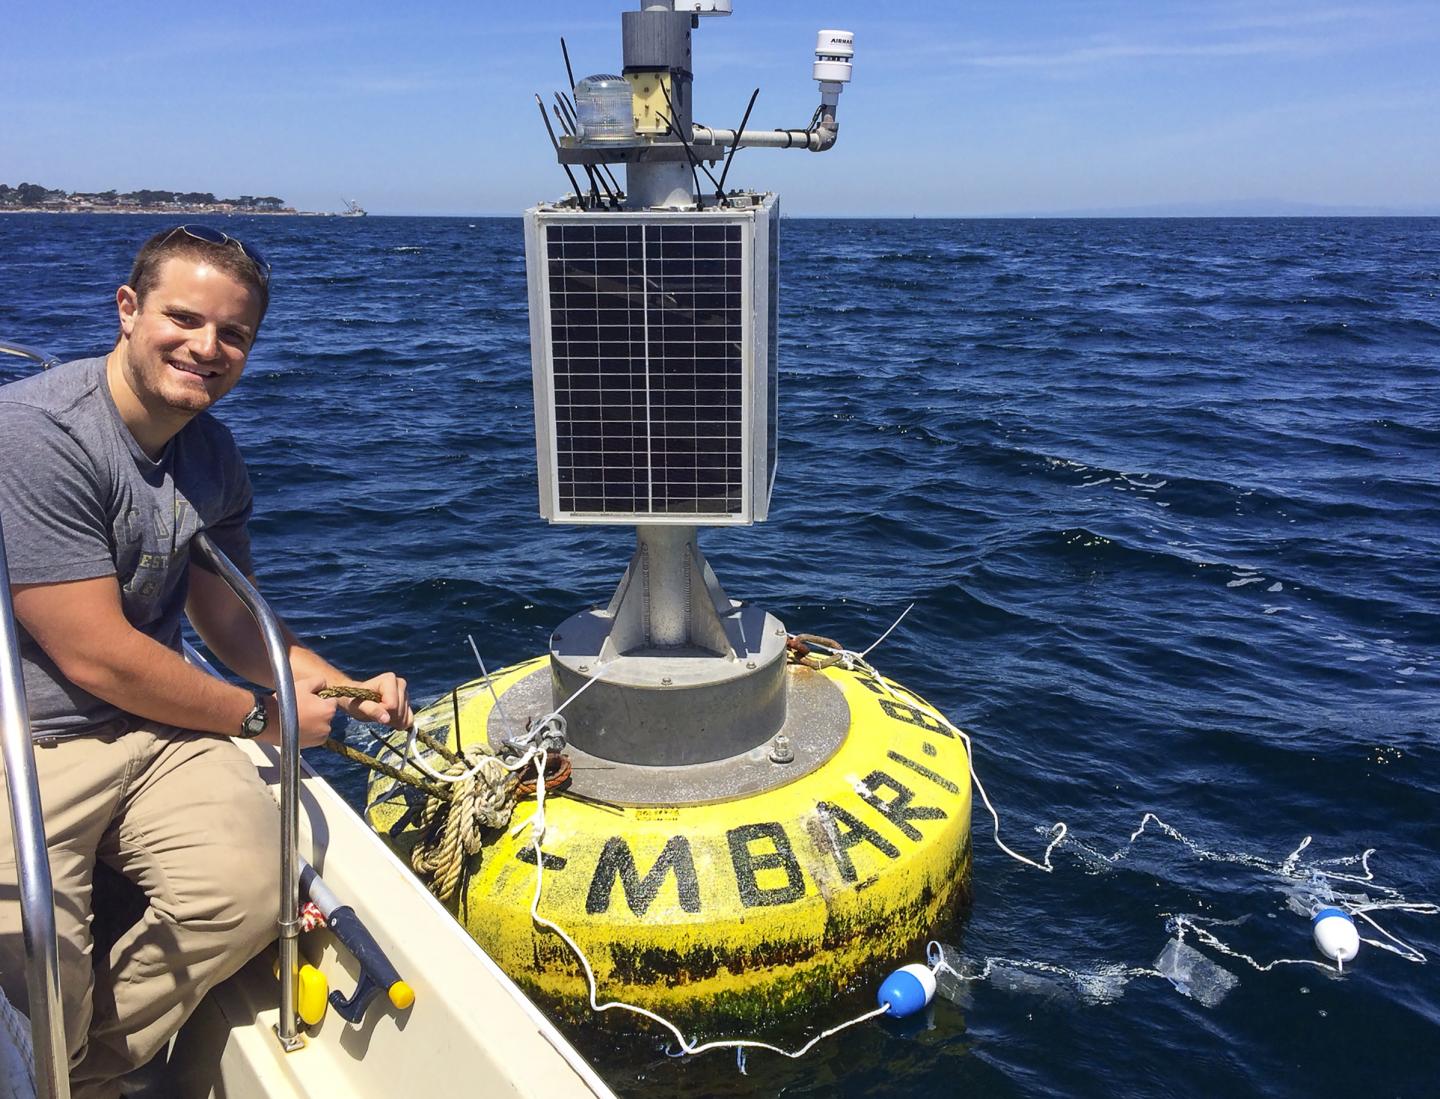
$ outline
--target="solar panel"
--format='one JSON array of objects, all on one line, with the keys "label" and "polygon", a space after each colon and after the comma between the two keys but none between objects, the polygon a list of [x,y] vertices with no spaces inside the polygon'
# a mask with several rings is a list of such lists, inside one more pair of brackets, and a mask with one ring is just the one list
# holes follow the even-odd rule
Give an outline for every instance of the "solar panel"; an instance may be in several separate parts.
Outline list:
[{"label": "solar panel", "polygon": [[598,214],[541,207],[527,213],[527,254],[531,286],[532,334],[543,515],[557,522],[633,522],[744,523],[765,517],[775,461],[773,195],[757,205],[738,210]]}]

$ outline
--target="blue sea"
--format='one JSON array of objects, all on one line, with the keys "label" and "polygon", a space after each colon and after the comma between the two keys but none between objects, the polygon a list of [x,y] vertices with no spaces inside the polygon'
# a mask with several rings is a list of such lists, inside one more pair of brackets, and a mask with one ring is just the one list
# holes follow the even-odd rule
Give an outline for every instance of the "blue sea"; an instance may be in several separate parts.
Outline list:
[{"label": "blue sea", "polygon": [[[1430,1096],[1440,1094],[1440,918],[1415,912],[1374,911],[1376,922],[1429,958],[1428,965],[1367,945],[1341,978],[1307,965],[1258,970],[1189,936],[1186,941],[1239,980],[1213,1008],[1159,978],[1138,976],[1113,996],[1092,995],[1096,979],[1155,963],[1175,914],[1202,919],[1219,941],[1260,961],[1320,957],[1272,872],[1308,835],[1307,861],[1370,855],[1373,879],[1348,891],[1440,901],[1440,476],[1440,219],[785,221],[781,248],[781,464],[768,523],[706,534],[703,544],[730,594],[766,605],[790,627],[865,648],[913,601],[916,609],[870,658],[974,734],[977,767],[1011,846],[1038,861],[1054,822],[1069,824],[1046,875],[998,850],[977,799],[973,904],[941,933],[963,958],[993,974],[916,1024],[865,1024],[794,1062],[759,1053],[675,1061],[613,1012],[580,1040],[621,1094],[873,1096]],[[538,518],[522,237],[519,219],[229,219],[222,227],[265,250],[274,265],[274,305],[243,382],[219,409],[244,446],[259,500],[253,531],[262,585],[295,628],[341,665],[364,673],[395,667],[424,699],[476,674],[467,633],[494,666],[539,653],[559,620],[611,593],[633,545],[628,529],[548,527]],[[115,331],[113,295],[153,217],[0,217],[0,336],[70,358],[108,351]],[[825,1027],[874,1001],[859,988],[787,1034]],[[358,804],[364,778],[322,752],[315,761]],[[1210,858],[1155,829],[1126,844],[1145,813],[1154,812]],[[25,369],[0,358],[0,381]]]}]

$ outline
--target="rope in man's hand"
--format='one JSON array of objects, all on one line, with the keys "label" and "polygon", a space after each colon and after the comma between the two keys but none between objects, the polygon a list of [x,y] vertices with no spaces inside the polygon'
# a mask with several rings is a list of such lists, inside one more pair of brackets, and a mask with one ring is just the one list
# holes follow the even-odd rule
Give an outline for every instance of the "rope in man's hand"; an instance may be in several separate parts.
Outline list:
[{"label": "rope in man's hand", "polygon": [[315,693],[319,697],[328,699],[335,698],[348,698],[370,702],[381,702],[381,693],[370,688],[350,685],[326,686]]}]

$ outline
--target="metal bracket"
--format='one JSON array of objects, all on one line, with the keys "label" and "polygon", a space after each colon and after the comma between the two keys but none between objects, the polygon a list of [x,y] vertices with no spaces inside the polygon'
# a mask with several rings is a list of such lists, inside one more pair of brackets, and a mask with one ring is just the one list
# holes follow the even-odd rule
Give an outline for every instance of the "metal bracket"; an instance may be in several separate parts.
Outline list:
[{"label": "metal bracket", "polygon": [[304,1048],[306,1043],[304,1037],[297,1031],[287,1037],[283,1032],[278,1022],[272,1028],[284,1052],[291,1053]]}]

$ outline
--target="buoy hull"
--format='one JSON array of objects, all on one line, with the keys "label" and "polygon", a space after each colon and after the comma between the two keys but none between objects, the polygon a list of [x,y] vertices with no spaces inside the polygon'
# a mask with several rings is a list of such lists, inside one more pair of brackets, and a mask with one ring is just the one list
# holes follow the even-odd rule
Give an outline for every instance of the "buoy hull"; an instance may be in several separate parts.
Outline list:
[{"label": "buoy hull", "polygon": [[[843,697],[850,721],[833,754],[803,775],[768,790],[709,803],[603,805],[561,795],[547,798],[541,914],[565,928],[591,959],[601,998],[632,1002],[681,1021],[752,1022],[827,1003],[870,967],[889,963],[926,935],[967,888],[970,862],[970,768],[962,741],[922,698],[859,670],[793,668],[786,674],[825,677]],[[517,805],[511,828],[496,834],[470,866],[456,916],[510,976],[563,1015],[589,1014],[582,967],[561,938],[530,920],[537,871],[528,829],[513,829],[535,812],[533,799]],[[369,819],[382,836],[394,830],[406,806],[387,779],[372,782]],[[461,712],[461,728],[484,729],[493,699],[475,691]],[[499,698],[536,669],[533,662],[496,675]],[[414,831],[402,826],[391,839],[402,849],[414,844]]]}]

